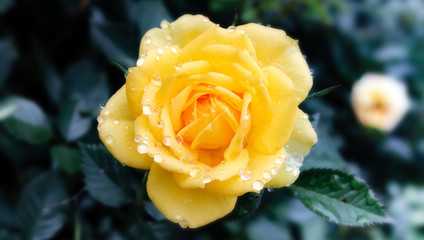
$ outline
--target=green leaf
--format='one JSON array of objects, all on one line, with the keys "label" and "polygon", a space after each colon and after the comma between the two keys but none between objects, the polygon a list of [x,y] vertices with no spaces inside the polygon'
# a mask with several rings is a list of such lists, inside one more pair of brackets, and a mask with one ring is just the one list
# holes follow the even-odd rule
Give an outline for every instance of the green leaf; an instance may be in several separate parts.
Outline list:
[{"label": "green leaf", "polygon": [[64,171],[70,175],[71,175],[80,170],[81,169],[82,161],[82,154],[78,150],[70,148],[64,145],[59,145],[52,147],[52,148],[50,153],[52,158],[54,162],[56,162],[60,169],[64,170]]},{"label": "green leaf", "polygon": [[114,207],[122,206],[132,201],[134,190],[138,182],[135,178],[132,171],[127,167],[121,165],[117,160],[113,158],[103,146],[97,145],[90,145],[80,144],[83,154],[83,170],[85,177],[85,182],[90,193],[94,198],[106,205]]},{"label": "green leaf", "polygon": [[106,57],[114,61],[127,68],[135,66],[136,61],[138,57],[138,52],[140,37],[138,30],[136,27],[129,23],[116,23],[107,21],[100,11],[93,9],[93,14],[91,18],[90,32],[94,43]]},{"label": "green leaf", "polygon": [[7,118],[13,114],[16,110],[18,107],[18,105],[10,101],[0,102],[0,121],[1,121]]},{"label": "green leaf", "polygon": [[[12,68],[12,65],[17,55],[14,46],[12,38],[3,38],[5,39],[0,39],[0,64],[1,68],[0,75],[0,87],[5,80],[6,80],[10,73]],[[13,2],[11,1],[0,0],[0,14],[7,8],[10,6],[8,2]]]},{"label": "green leaf", "polygon": [[292,239],[290,235],[290,232],[282,225],[276,223],[263,217],[262,217],[248,225],[247,230],[248,239],[254,240],[258,239],[277,240],[281,239],[288,240]]},{"label": "green leaf", "polygon": [[384,211],[382,206],[375,197],[367,184],[362,180],[354,176],[337,170],[323,169],[313,169],[303,172],[297,181],[290,187],[294,194],[298,198],[310,209],[316,213],[332,222],[343,225],[354,226],[359,226],[382,223],[389,223],[391,220]]},{"label": "green leaf", "polygon": [[91,123],[91,119],[87,117],[82,116],[82,111],[81,102],[77,100],[70,100],[63,104],[60,110],[58,118],[59,130],[63,137],[68,141],[73,141],[85,135],[88,131],[90,127]]},{"label": "green leaf", "polygon": [[145,202],[144,201],[143,206],[145,210],[151,217],[157,221],[165,220],[165,216],[160,212],[152,202]]},{"label": "green leaf", "polygon": [[262,198],[262,194],[252,193],[249,192],[239,197],[238,198],[234,210],[223,219],[229,221],[237,220],[241,218],[245,217],[250,214],[258,208],[261,202]]},{"label": "green leaf", "polygon": [[319,97],[326,95],[336,89],[340,87],[340,85],[336,85],[338,86],[333,86],[320,91],[309,95],[306,99],[309,99]]},{"label": "green leaf", "polygon": [[65,187],[57,174],[53,172],[48,172],[37,177],[27,185],[22,194],[18,203],[18,207],[17,214],[21,229],[26,239],[48,239],[55,235],[64,224],[65,218],[60,208],[60,202],[66,199],[65,191]]},{"label": "green leaf", "polygon": [[101,71],[92,60],[84,59],[74,63],[67,68],[64,76],[65,86],[65,93],[68,97],[64,99],[72,99],[79,100],[79,104],[78,106],[81,111],[88,113],[92,113],[92,117],[98,114],[100,104],[106,102],[110,96],[110,91],[105,72]]},{"label": "green leaf", "polygon": [[126,69],[118,63],[112,60],[111,59],[110,63],[120,70],[120,71],[124,73],[124,75],[127,75],[128,73],[128,69]]},{"label": "green leaf", "polygon": [[26,141],[32,143],[42,143],[46,142],[52,138],[53,134],[51,129],[50,124],[45,114],[39,106],[34,102],[30,100],[24,98],[18,97],[14,97],[6,100],[3,104],[10,106],[17,106],[16,110],[3,121],[3,124],[10,134],[14,136],[18,139]]}]

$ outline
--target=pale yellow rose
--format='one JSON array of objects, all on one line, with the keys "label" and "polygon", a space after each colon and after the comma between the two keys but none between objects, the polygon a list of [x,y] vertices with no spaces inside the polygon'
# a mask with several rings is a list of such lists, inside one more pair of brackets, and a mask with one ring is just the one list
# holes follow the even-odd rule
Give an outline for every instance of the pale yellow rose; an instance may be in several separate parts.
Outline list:
[{"label": "pale yellow rose", "polygon": [[354,84],[352,92],[352,102],[355,113],[358,119],[363,125],[376,128],[385,132],[389,132],[393,130],[403,118],[409,108],[409,99],[405,85],[397,80],[389,76],[378,74],[370,74],[365,75],[358,81]]},{"label": "pale yellow rose", "polygon": [[112,96],[98,118],[100,138],[112,154],[122,163],[131,167],[150,170],[147,183],[147,191],[151,200],[168,219],[184,227],[197,228],[224,216],[233,210],[238,196],[251,192],[258,192],[264,187],[279,188],[293,183],[298,176],[304,157],[318,139],[306,115],[297,107],[307,95],[312,85],[310,72],[296,41],[286,36],[284,31],[255,24],[250,24],[224,29],[200,15],[184,15],[171,24],[163,20],[160,28],[155,28],[147,32],[141,41],[139,57],[136,67],[130,69],[125,85]]}]

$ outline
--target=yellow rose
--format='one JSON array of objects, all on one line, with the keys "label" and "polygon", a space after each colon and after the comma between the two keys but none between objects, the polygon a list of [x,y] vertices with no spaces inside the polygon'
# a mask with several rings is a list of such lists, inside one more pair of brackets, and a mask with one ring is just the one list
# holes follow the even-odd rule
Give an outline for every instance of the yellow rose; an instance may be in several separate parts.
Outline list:
[{"label": "yellow rose", "polygon": [[250,24],[224,29],[200,15],[184,15],[171,24],[163,20],[160,28],[154,28],[147,32],[141,41],[139,57],[136,67],[130,69],[125,84],[109,101],[98,117],[100,137],[110,152],[122,163],[131,167],[150,170],[147,183],[147,192],[153,203],[168,219],[184,227],[197,228],[224,216],[233,210],[238,196],[251,192],[258,192],[264,187],[282,187],[293,183],[298,176],[304,157],[318,139],[306,115],[298,107],[308,94],[312,84],[310,72],[296,41],[286,36],[284,31],[255,24]]},{"label": "yellow rose", "polygon": [[373,127],[386,132],[389,132],[393,130],[401,120],[409,108],[409,100],[406,88],[404,84],[391,77],[379,74],[367,74],[354,84],[352,92],[352,102],[355,114],[361,123],[367,126]]}]

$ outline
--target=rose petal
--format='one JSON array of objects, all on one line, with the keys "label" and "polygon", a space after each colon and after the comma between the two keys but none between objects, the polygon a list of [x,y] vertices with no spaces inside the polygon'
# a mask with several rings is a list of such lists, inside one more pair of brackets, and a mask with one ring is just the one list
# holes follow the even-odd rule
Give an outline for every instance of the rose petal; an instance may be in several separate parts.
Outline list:
[{"label": "rose petal", "polygon": [[117,160],[126,165],[131,167],[143,169],[148,169],[152,163],[152,159],[146,155],[140,155],[137,151],[137,143],[133,141],[135,136],[134,131],[134,120],[128,108],[126,93],[126,86],[124,85],[111,97],[105,107],[101,112],[98,118],[99,122],[98,130],[100,138],[110,152]]},{"label": "rose petal", "polygon": [[196,228],[202,226],[218,219],[226,215],[233,210],[237,199],[236,197],[230,197],[217,195],[201,189],[186,189],[178,187],[172,180],[172,173],[169,172],[163,169],[157,164],[153,164],[149,173],[147,184],[147,191],[150,198],[157,208],[171,221],[178,223],[184,227]]},{"label": "rose petal", "polygon": [[242,26],[238,26],[239,29],[244,30],[254,44],[257,55],[258,61],[264,64],[264,66],[271,65],[275,66],[281,70],[293,81],[294,87],[294,94],[298,99],[299,103],[305,99],[312,86],[312,77],[308,66],[299,48],[297,41],[292,39],[286,35],[284,31],[272,28],[270,28],[257,24],[250,23]]},{"label": "rose petal", "polygon": [[267,185],[269,187],[275,187],[277,188],[287,186],[293,183],[297,178],[299,174],[299,169],[303,161],[304,156],[306,156],[310,150],[310,149],[317,141],[317,136],[307,116],[300,110],[298,110],[297,115],[296,122],[293,130],[289,140],[287,144],[287,158],[279,172]]}]

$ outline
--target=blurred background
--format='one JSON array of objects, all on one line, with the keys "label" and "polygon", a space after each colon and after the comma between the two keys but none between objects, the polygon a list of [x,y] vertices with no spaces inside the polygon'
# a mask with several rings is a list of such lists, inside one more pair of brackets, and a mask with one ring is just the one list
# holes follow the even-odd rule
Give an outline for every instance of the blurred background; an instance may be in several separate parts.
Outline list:
[{"label": "blurred background", "polygon": [[[242,239],[424,239],[424,0],[218,0],[205,1],[193,0],[38,0],[0,0],[0,239]],[[184,13],[200,13],[224,27],[252,22],[282,29],[297,40],[313,73],[314,83],[311,93],[340,84],[338,89],[322,97],[306,100],[300,107],[313,118],[319,141],[305,160],[302,170],[313,168],[335,168],[358,175],[367,181],[394,220],[395,224],[358,227],[337,226],[310,211],[287,189],[264,190],[264,194],[238,210],[242,218],[227,218],[197,230],[182,230],[178,225],[167,222],[147,199],[142,206],[135,201],[119,207],[107,206],[93,199],[85,186],[82,164],[83,158],[79,143],[99,144],[96,116],[108,98],[125,83],[124,74],[110,62],[115,61],[126,68],[135,66],[140,39],[149,28],[158,27],[162,19],[172,21]],[[411,102],[409,111],[394,131],[386,133],[362,125],[356,120],[351,104],[352,85],[368,72],[387,74],[406,84]],[[142,173],[126,168],[137,180],[141,183]]]}]

